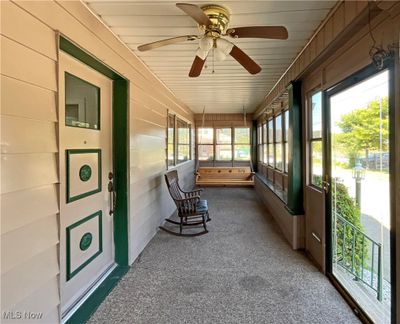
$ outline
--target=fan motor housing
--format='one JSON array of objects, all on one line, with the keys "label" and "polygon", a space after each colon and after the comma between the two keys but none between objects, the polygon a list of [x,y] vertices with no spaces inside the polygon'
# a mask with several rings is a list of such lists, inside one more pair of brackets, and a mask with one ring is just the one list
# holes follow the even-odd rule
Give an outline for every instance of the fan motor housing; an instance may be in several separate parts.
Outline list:
[{"label": "fan motor housing", "polygon": [[[206,26],[205,30],[213,36],[219,36],[225,33],[229,23],[230,15],[229,11],[225,8],[221,6],[217,5],[206,5],[201,8],[203,11],[209,18],[212,23],[212,26]],[[216,33],[218,35],[213,35]]]}]

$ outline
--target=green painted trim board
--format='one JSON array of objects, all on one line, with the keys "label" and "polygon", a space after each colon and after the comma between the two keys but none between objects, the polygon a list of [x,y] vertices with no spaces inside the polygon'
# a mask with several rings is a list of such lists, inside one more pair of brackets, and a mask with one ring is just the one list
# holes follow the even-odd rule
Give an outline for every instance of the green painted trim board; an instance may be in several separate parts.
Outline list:
[{"label": "green painted trim board", "polygon": [[[97,193],[101,192],[102,186],[102,168],[101,149],[70,149],[66,151],[66,202],[69,203]],[[92,190],[75,196],[70,197],[70,159],[71,155],[80,154],[86,154],[88,153],[97,153],[98,173],[98,185],[97,189]]]},{"label": "green painted trim board", "polygon": [[[72,224],[66,228],[66,281],[68,281],[72,278],[84,268],[99,255],[103,252],[102,228],[102,211],[100,210],[95,213],[88,216]],[[96,217],[99,217],[98,223],[99,247],[98,251],[89,258],[73,271],[71,271],[71,231],[75,228]]]},{"label": "green painted trim board", "polygon": [[117,266],[109,275],[100,285],[88,298],[82,305],[68,320],[65,324],[69,324],[86,323],[97,309],[105,298],[107,297],[123,276],[127,273],[130,268],[127,267]]}]

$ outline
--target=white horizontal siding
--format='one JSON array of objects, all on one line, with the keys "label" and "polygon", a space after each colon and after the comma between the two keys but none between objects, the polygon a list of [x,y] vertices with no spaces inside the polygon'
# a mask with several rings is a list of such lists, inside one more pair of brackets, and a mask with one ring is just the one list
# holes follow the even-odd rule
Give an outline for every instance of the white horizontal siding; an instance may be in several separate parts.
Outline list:
[{"label": "white horizontal siding", "polygon": [[[57,94],[57,30],[129,80],[130,94],[130,144],[130,226],[129,230],[130,262],[139,254],[156,232],[161,221],[173,212],[174,206],[166,190],[163,175],[166,170],[165,160],[166,110],[170,110],[193,122],[193,115],[189,108],[177,99],[147,68],[130,50],[126,47],[80,2],[55,2],[3,1],[2,6],[2,62],[1,88],[3,95],[1,99],[2,109],[2,153],[1,164],[2,222],[1,236],[2,244],[2,278],[8,282],[6,286],[2,286],[2,296],[12,296],[1,308],[26,309],[43,312],[46,316],[41,322],[54,323],[59,321],[58,307],[59,303],[59,272],[57,259],[59,234],[58,223],[58,193],[59,177],[58,173],[57,118],[56,102]],[[183,172],[193,172],[193,162],[188,162],[182,169],[181,177],[185,178]],[[22,287],[16,287],[20,276]],[[32,273],[42,273],[35,279]],[[41,266],[49,267],[42,271]]]},{"label": "white horizontal siding", "polygon": [[57,89],[56,71],[57,45],[54,31],[32,15],[10,2],[1,1],[1,44],[2,48],[1,69],[1,175],[1,280],[2,312],[26,310],[43,313],[43,317],[34,323],[53,323],[58,322],[59,289],[58,278],[59,269],[58,258],[59,231],[58,226],[58,162],[56,93]]}]

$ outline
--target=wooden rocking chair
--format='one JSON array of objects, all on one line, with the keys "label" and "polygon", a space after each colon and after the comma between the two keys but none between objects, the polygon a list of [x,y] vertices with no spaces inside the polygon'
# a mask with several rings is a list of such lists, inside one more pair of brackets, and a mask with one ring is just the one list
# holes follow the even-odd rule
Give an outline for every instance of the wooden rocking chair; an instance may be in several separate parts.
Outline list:
[{"label": "wooden rocking chair", "polygon": [[[176,205],[180,221],[174,221],[170,219],[165,219],[165,221],[179,226],[179,233],[162,226],[159,228],[171,234],[179,236],[196,236],[208,233],[206,223],[211,220],[209,217],[207,200],[201,200],[200,195],[203,189],[199,189],[191,191],[185,191],[180,188],[178,180],[178,175],[176,169],[165,174],[165,178],[169,192]],[[183,227],[199,226],[199,224],[203,226],[204,230],[196,233],[183,233]]]}]

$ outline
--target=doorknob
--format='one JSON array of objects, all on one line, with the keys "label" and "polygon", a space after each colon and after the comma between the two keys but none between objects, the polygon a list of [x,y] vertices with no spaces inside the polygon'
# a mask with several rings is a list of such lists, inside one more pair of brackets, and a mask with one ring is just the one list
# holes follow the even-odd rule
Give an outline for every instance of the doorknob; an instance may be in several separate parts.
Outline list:
[{"label": "doorknob", "polygon": [[115,213],[116,203],[116,192],[114,187],[113,178],[114,177],[112,172],[109,172],[108,179],[109,177],[108,190],[110,194],[110,209],[109,214],[110,216],[114,214]]},{"label": "doorknob", "polygon": [[330,187],[329,177],[326,175],[324,178],[326,179],[322,181],[322,187],[325,192],[325,193],[329,193]]}]

